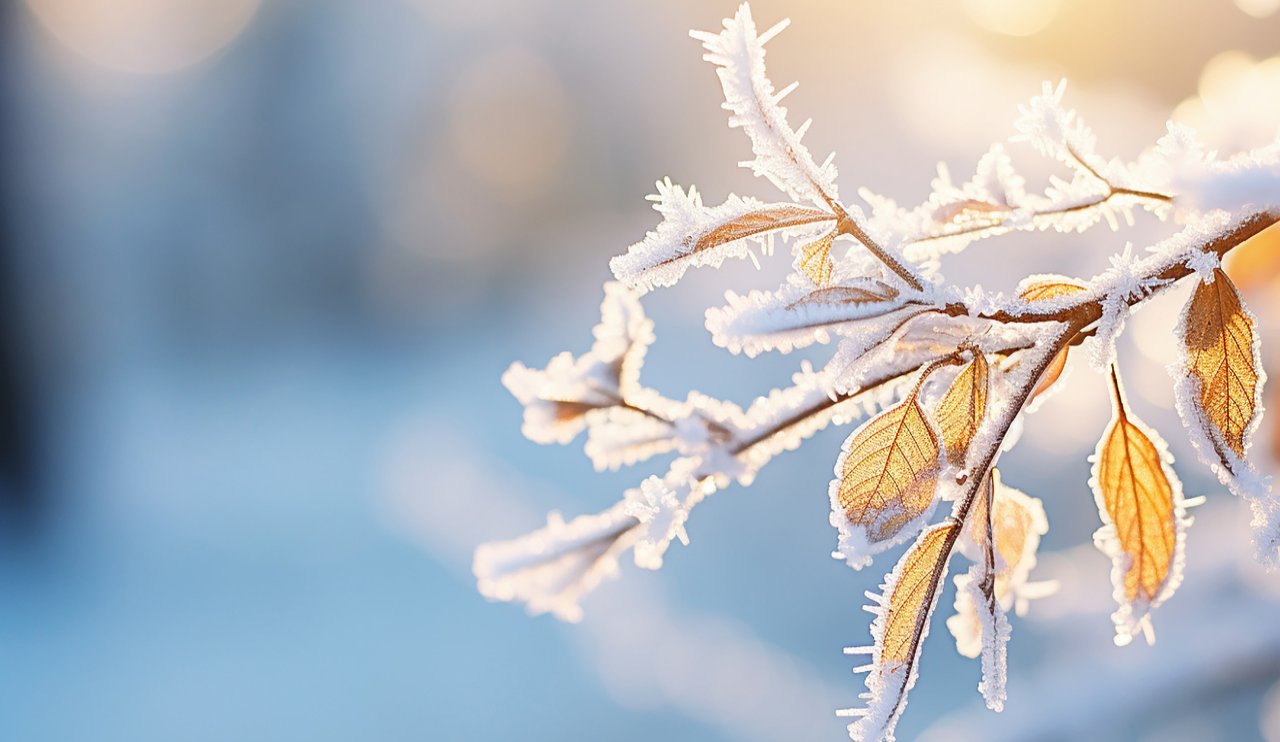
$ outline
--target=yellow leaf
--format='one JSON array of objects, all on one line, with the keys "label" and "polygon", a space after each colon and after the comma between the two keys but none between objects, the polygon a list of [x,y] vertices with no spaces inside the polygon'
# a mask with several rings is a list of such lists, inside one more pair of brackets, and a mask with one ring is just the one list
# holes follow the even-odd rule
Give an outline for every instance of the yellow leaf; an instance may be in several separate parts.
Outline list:
[{"label": "yellow leaf", "polygon": [[1186,311],[1182,327],[1188,371],[1200,384],[1196,399],[1202,418],[1215,428],[1208,432],[1223,461],[1228,458],[1220,448],[1224,444],[1240,458],[1244,458],[1249,442],[1248,438],[1258,412],[1261,373],[1258,355],[1255,351],[1255,320],[1245,307],[1238,291],[1222,269],[1215,269],[1212,283],[1198,283]]},{"label": "yellow leaf", "polygon": [[912,660],[917,652],[926,621],[920,620],[931,611],[950,555],[950,546],[954,541],[953,533],[958,526],[949,521],[924,531],[895,568],[893,583],[884,606],[883,633],[878,637],[880,665],[889,671]]},{"label": "yellow leaf", "polygon": [[857,671],[868,671],[867,679],[866,708],[836,712],[840,715],[863,717],[849,727],[853,740],[892,739],[894,726],[906,703],[906,695],[915,682],[917,661],[939,595],[959,526],[949,520],[923,531],[913,545],[902,557],[887,578],[879,595],[868,593],[878,605],[868,608],[877,615],[871,626],[872,647],[847,650],[851,653],[871,653],[871,663]]},{"label": "yellow leaf", "polygon": [[988,363],[984,355],[978,352],[974,358],[957,376],[939,404],[936,413],[939,422],[943,444],[949,462],[959,466],[964,460],[967,449],[984,417],[987,404],[989,373]]},{"label": "yellow leaf", "polygon": [[1145,628],[1149,611],[1168,598],[1181,580],[1181,554],[1186,521],[1180,483],[1170,466],[1172,460],[1162,439],[1138,420],[1127,410],[1117,371],[1112,367],[1113,418],[1098,444],[1094,457],[1091,484],[1104,526],[1095,535],[1095,541],[1113,560],[1112,578],[1120,610],[1113,616],[1117,629],[1117,644],[1127,644],[1138,628]]},{"label": "yellow leaf", "polygon": [[699,237],[692,247],[689,254],[700,252],[732,242],[772,231],[825,221],[835,221],[835,216],[827,211],[805,207],[788,205],[760,209],[737,217],[720,225]]},{"label": "yellow leaf", "polygon": [[1019,289],[1019,295],[1024,300],[1030,302],[1050,300],[1083,292],[1088,289],[1076,279],[1060,276],[1044,276],[1024,283]]},{"label": "yellow leaf", "polygon": [[834,267],[830,257],[830,251],[837,233],[834,229],[820,237],[816,240],[799,248],[798,267],[819,287],[825,287],[830,283]]},{"label": "yellow leaf", "polygon": [[842,457],[837,467],[840,476],[832,498],[849,523],[864,530],[869,543],[886,541],[896,536],[903,527],[926,511],[932,503],[940,469],[938,439],[918,402],[919,384],[916,389],[903,401],[867,421],[846,440]]}]

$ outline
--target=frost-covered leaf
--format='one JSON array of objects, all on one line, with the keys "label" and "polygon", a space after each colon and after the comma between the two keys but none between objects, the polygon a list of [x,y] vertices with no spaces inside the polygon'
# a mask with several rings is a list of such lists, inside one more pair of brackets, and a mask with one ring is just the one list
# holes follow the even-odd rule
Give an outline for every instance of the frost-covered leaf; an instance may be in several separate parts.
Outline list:
[{"label": "frost-covered leaf", "polygon": [[1117,372],[1111,369],[1113,416],[1096,449],[1090,481],[1104,526],[1095,533],[1095,544],[1113,560],[1112,580],[1119,609],[1114,615],[1117,645],[1128,644],[1140,628],[1150,636],[1150,612],[1171,596],[1181,582],[1185,531],[1191,520],[1186,515],[1180,482],[1171,468],[1172,459],[1163,440],[1128,412]]},{"label": "frost-covered leaf", "polygon": [[1030,573],[1036,564],[1036,555],[1041,538],[1049,529],[1041,500],[1005,484],[998,469],[993,468],[991,475],[985,482],[966,520],[965,537],[960,543],[961,550],[974,562],[984,562],[988,543],[994,544],[995,596],[1004,610],[1015,610],[1019,615],[1025,612],[1028,601],[1045,594],[1052,587],[1029,582]]},{"label": "frost-covered leaf", "polygon": [[846,439],[835,467],[836,477],[828,487],[832,510],[830,521],[839,531],[839,556],[856,569],[869,564],[873,555],[912,536],[923,518],[932,508],[941,465],[938,438],[919,403],[920,384],[901,402],[867,421]]},{"label": "frost-covered leaf", "polygon": [[765,73],[765,43],[784,29],[790,23],[786,19],[759,35],[747,3],[743,3],[733,19],[725,19],[723,32],[718,33],[694,31],[689,35],[702,42],[706,52],[704,59],[716,65],[725,96],[724,108],[731,112],[729,127],[742,128],[751,140],[755,159],[742,164],[767,179],[795,200],[808,200],[823,206],[839,199],[836,183],[837,171],[830,158],[820,166],[801,142],[807,122],[796,132],[786,121],[786,109],[779,104],[797,85],[793,84],[777,93]]},{"label": "frost-covered leaf", "polygon": [[567,352],[554,356],[544,369],[530,369],[517,361],[502,376],[502,382],[524,407],[523,434],[537,443],[568,443],[594,420],[599,419],[610,409],[623,403],[626,397],[640,393],[639,374],[647,348],[653,341],[653,322],[646,317],[637,297],[621,283],[611,282],[605,285],[605,297],[601,306],[601,321],[593,330],[595,341],[591,350],[578,358]]},{"label": "frost-covered leaf", "polygon": [[964,462],[966,451],[985,415],[987,405],[989,366],[983,353],[976,353],[972,361],[964,367],[954,380],[939,404],[936,411],[944,449],[949,463],[959,465]]},{"label": "frost-covered leaf", "polygon": [[858,279],[842,285],[819,288],[806,294],[787,305],[787,308],[793,310],[803,306],[820,305],[855,305],[876,304],[890,301],[897,297],[899,293],[897,289],[877,279]]},{"label": "frost-covered leaf", "polygon": [[982,677],[977,687],[989,709],[1002,712],[1006,698],[1007,664],[1007,646],[1011,633],[1006,611],[995,598],[990,574],[984,564],[980,562],[972,565],[965,574],[956,576],[955,615],[948,618],[946,624],[956,638],[958,651],[964,656],[982,659]]},{"label": "frost-covered leaf", "polygon": [[852,278],[829,287],[815,289],[808,279],[793,275],[776,291],[751,291],[744,295],[729,290],[725,295],[726,306],[707,309],[706,324],[715,345],[752,357],[767,351],[787,352],[817,343],[829,343],[834,336],[851,339],[858,343],[883,341],[912,316],[924,310],[917,298],[908,298],[895,288],[876,278]]},{"label": "frost-covered leaf", "polygon": [[803,245],[797,249],[797,256],[796,267],[808,277],[817,287],[825,287],[829,285],[832,279],[834,267],[830,254],[837,232],[833,229],[813,241]]},{"label": "frost-covered leaf", "polygon": [[[624,466],[630,466],[655,456],[677,450],[678,428],[668,419],[662,419],[630,407],[610,406],[592,414],[584,450],[597,471],[618,469]],[[678,419],[684,414],[681,406],[667,403],[663,407],[671,412],[671,419]]]},{"label": "frost-covered leaf", "polygon": [[1020,297],[1026,302],[1042,302],[1080,294],[1088,291],[1088,287],[1077,279],[1062,276],[1050,275],[1040,275],[1024,280],[1020,285],[1018,291]]},{"label": "frost-covered leaf", "polygon": [[1047,521],[1040,501],[1004,484],[995,468],[982,484],[967,518],[959,549],[975,563],[967,573],[956,577],[955,615],[947,619],[947,626],[955,638],[958,652],[967,657],[983,657],[983,679],[978,688],[991,709],[1000,711],[1005,698],[1006,647],[1011,631],[1007,618],[1008,611],[1015,610],[1021,615],[1030,599],[1047,595],[1057,588],[1054,583],[1028,583],[1028,577],[1035,564],[1040,537],[1047,532]]},{"label": "frost-covered leaf", "polygon": [[629,489],[621,500],[599,514],[579,516],[567,522],[556,512],[549,513],[546,526],[514,540],[481,544],[474,553],[473,568],[480,593],[491,600],[524,602],[530,614],[551,613],[562,620],[576,622],[582,618],[581,600],[607,578],[617,576],[620,555],[634,548],[634,562],[644,569],[659,569],[666,551],[673,540],[689,543],[684,527],[690,510],[715,489],[713,481],[695,475],[698,459],[678,459],[664,477],[649,476],[638,488]]},{"label": "frost-covered leaf", "polygon": [[602,513],[577,517],[566,523],[558,513],[550,513],[545,527],[518,539],[481,545],[475,552],[473,566],[479,592],[490,600],[524,602],[531,615],[549,612],[564,621],[577,622],[582,618],[581,599],[605,579],[615,577],[618,572],[618,556],[634,543],[639,522],[624,511],[625,502],[621,502]]},{"label": "frost-covered leaf", "polygon": [[630,246],[625,254],[614,257],[609,263],[615,277],[640,291],[675,284],[689,267],[708,266],[717,267],[728,257],[749,257],[754,245],[771,252],[773,236],[809,236],[833,223],[837,219],[830,211],[794,204],[766,204],[755,199],[730,196],[723,204],[713,207],[704,206],[700,195],[693,187],[686,192],[668,179],[657,183],[657,194],[651,197],[655,209],[662,215],[663,221],[641,241]]},{"label": "frost-covered leaf", "polygon": [[1224,445],[1239,458],[1245,458],[1251,435],[1260,417],[1263,376],[1255,318],[1244,305],[1238,291],[1221,268],[1213,270],[1211,282],[1198,282],[1179,327],[1186,370],[1195,381],[1199,391],[1194,397],[1197,423],[1208,426],[1205,432],[1215,444],[1223,465],[1231,469],[1231,458],[1221,449]]},{"label": "frost-covered leaf", "polygon": [[867,702],[864,708],[842,711],[841,715],[862,717],[848,727],[852,740],[894,740],[894,727],[906,704],[907,694],[915,683],[918,671],[918,659],[946,573],[951,551],[959,526],[949,521],[924,530],[887,577],[879,595],[868,593],[877,605],[868,608],[875,616],[871,629],[872,647],[847,650],[851,653],[870,652],[872,662],[862,670],[868,671],[867,690],[861,697]]},{"label": "frost-covered leaf", "polygon": [[958,252],[977,239],[1024,226],[1025,218],[1020,216],[1026,202],[1025,181],[1016,171],[1004,147],[997,143],[979,160],[972,180],[960,185],[953,184],[948,168],[940,164],[938,175],[933,181],[929,200],[912,211],[900,210],[887,200],[865,191],[860,193],[874,208],[873,225],[900,235],[906,258],[918,262],[933,260],[944,254]]},{"label": "frost-covered leaf", "polygon": [[1200,458],[1214,471],[1221,483],[1251,504],[1258,560],[1269,566],[1280,564],[1280,504],[1271,493],[1271,477],[1258,474],[1245,458],[1263,411],[1261,394],[1266,377],[1261,361],[1260,340],[1256,320],[1225,273],[1219,268],[1212,269],[1209,283],[1199,282],[1182,315],[1177,333],[1181,341],[1179,361],[1169,367],[1174,376],[1176,407]]}]

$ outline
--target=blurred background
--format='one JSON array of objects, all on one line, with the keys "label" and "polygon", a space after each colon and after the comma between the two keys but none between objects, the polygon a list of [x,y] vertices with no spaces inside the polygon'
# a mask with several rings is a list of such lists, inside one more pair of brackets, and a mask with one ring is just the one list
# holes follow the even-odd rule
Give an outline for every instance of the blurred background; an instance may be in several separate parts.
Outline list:
[{"label": "blurred background", "polygon": [[[734,2],[528,0],[14,0],[0,8],[0,135],[4,161],[0,229],[0,740],[292,740],[841,739],[833,709],[855,704],[862,685],[840,647],[866,643],[869,616],[859,608],[890,563],[856,574],[832,559],[826,485],[844,430],[831,430],[766,468],[752,489],[730,489],[702,505],[659,574],[630,569],[587,601],[585,622],[571,627],[478,597],[469,573],[473,547],[537,527],[551,507],[570,515],[601,510],[649,472],[594,473],[580,450],[542,448],[520,438],[520,409],[497,381],[507,365],[587,348],[609,260],[657,222],[643,198],[662,175],[699,187],[714,204],[731,191],[771,198],[768,184],[733,166],[749,154],[745,137],[726,128],[717,81],[687,29],[716,29]],[[1280,0],[980,0],[883,2],[759,0],[752,6],[762,27],[790,15],[794,25],[768,47],[772,80],[804,83],[788,100],[794,123],[815,117],[807,143],[819,158],[835,148],[846,195],[863,185],[911,204],[924,198],[939,159],[963,178],[1044,80],[1070,79],[1067,97],[1099,134],[1099,150],[1130,159],[1161,134],[1171,113],[1227,153],[1273,140],[1280,126]],[[1245,507],[1222,492],[1185,443],[1171,404],[1168,337],[1183,291],[1135,315],[1120,356],[1138,413],[1170,440],[1188,496],[1209,495],[1189,536],[1185,585],[1157,614],[1155,647],[1111,645],[1109,562],[1089,542],[1097,521],[1085,462],[1109,414],[1102,378],[1078,360],[1062,392],[1030,419],[1022,444],[1002,461],[1006,482],[1045,500],[1051,525],[1036,578],[1061,580],[1061,591],[1014,624],[1008,711],[989,715],[977,695],[978,663],[959,658],[939,615],[899,737],[906,739],[1280,740],[1280,579],[1252,567]],[[742,402],[788,380],[798,358],[737,359],[711,346],[700,319],[726,288],[774,287],[791,261],[778,256],[757,273],[748,263],[699,273],[645,301],[659,328],[645,378],[674,398],[694,387]],[[1127,240],[1141,246],[1168,229],[1143,220],[1121,234],[1019,236],[981,243],[947,263],[948,276],[1007,291],[1028,271],[1094,275]],[[1235,275],[1280,348],[1279,248],[1244,251]],[[1270,424],[1254,449],[1272,471]]]}]

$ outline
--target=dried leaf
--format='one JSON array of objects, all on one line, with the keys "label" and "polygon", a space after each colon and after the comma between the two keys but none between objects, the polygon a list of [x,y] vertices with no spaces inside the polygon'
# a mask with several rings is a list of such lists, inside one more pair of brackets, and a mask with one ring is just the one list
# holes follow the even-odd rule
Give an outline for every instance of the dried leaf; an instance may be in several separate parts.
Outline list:
[{"label": "dried leaf", "polygon": [[816,286],[825,287],[830,283],[834,267],[830,257],[830,251],[838,231],[833,229],[815,240],[799,248],[798,267]]},{"label": "dried leaf", "polygon": [[840,712],[844,715],[863,717],[848,728],[854,740],[893,739],[893,727],[906,704],[906,694],[915,683],[918,657],[929,627],[930,619],[939,597],[959,525],[948,520],[923,532],[887,577],[881,595],[867,594],[879,604],[868,609],[876,615],[871,628],[873,647],[849,650],[853,652],[871,652],[871,664],[862,669],[868,670],[866,708]]},{"label": "dried leaf", "polygon": [[895,570],[897,578],[885,607],[884,633],[880,640],[881,651],[880,658],[882,666],[892,673],[894,666],[908,663],[914,658],[922,638],[921,615],[930,608],[941,580],[940,575],[946,567],[952,535],[957,526],[953,523],[945,523],[923,533]]},{"label": "dried leaf", "polygon": [[918,402],[919,385],[906,399],[866,422],[846,440],[841,460],[837,465],[840,478],[834,484],[833,503],[851,526],[862,529],[871,544],[891,540],[906,525],[924,513],[932,503],[940,469],[938,439]]},{"label": "dried leaf", "polygon": [[936,416],[939,422],[943,444],[949,462],[958,466],[963,462],[969,445],[986,413],[989,378],[989,367],[984,355],[978,352],[974,358],[957,376],[937,407]]},{"label": "dried leaf", "polygon": [[699,237],[687,254],[702,252],[731,242],[782,229],[797,227],[818,222],[835,220],[834,215],[827,211],[805,207],[789,205],[762,209],[744,214],[718,226]]},{"label": "dried leaf", "polygon": [[1095,543],[1113,559],[1112,579],[1120,608],[1113,616],[1117,631],[1116,644],[1127,644],[1138,629],[1149,630],[1148,613],[1172,594],[1181,580],[1182,547],[1187,523],[1180,483],[1170,466],[1172,460],[1162,439],[1138,420],[1127,410],[1117,371],[1112,366],[1113,419],[1101,438],[1094,456],[1091,484],[1104,526],[1095,535]]},{"label": "dried leaf", "polygon": [[1019,294],[1022,299],[1029,302],[1045,301],[1084,292],[1088,289],[1076,279],[1060,276],[1044,276],[1025,283],[1019,288]]},{"label": "dried leaf", "polygon": [[1033,401],[1057,382],[1065,369],[1068,358],[1069,347],[1064,347],[1057,353],[1041,376],[1039,381],[1027,401]]},{"label": "dried leaf", "polygon": [[1186,354],[1187,372],[1198,381],[1199,389],[1195,399],[1202,423],[1207,422],[1214,429],[1206,431],[1230,471],[1230,459],[1221,448],[1225,444],[1239,459],[1245,456],[1250,436],[1260,409],[1260,360],[1257,353],[1255,319],[1245,307],[1238,291],[1224,272],[1216,267],[1211,283],[1198,283],[1186,311],[1181,328]]},{"label": "dried leaf", "polygon": [[985,561],[986,544],[994,542],[995,597],[1005,609],[1013,608],[1036,560],[1035,556],[1041,537],[1047,532],[1048,526],[1043,506],[1040,500],[1004,484],[998,470],[993,468],[991,475],[985,481],[966,520],[965,533],[971,545],[964,553],[976,562]]},{"label": "dried leaf", "polygon": [[818,289],[807,294],[803,297],[787,306],[788,311],[803,306],[820,305],[871,304],[890,301],[898,296],[898,289],[876,279],[860,278],[855,282]]}]

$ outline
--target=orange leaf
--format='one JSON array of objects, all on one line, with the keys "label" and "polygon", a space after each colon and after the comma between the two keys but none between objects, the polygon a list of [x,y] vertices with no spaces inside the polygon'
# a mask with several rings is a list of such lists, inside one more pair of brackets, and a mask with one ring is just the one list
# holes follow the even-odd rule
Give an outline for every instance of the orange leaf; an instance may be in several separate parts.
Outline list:
[{"label": "orange leaf", "polygon": [[1053,358],[1041,376],[1039,381],[1027,401],[1033,400],[1046,391],[1056,383],[1065,369],[1068,358],[1069,347],[1064,347]]},{"label": "orange leaf", "polygon": [[1112,578],[1120,608],[1113,616],[1117,631],[1116,644],[1127,644],[1138,629],[1149,629],[1148,613],[1172,594],[1181,580],[1182,547],[1187,523],[1180,483],[1170,466],[1172,459],[1163,440],[1139,421],[1127,409],[1117,370],[1112,367],[1113,418],[1095,450],[1091,484],[1104,526],[1095,535],[1095,543],[1113,559]]},{"label": "orange leaf", "polygon": [[1256,335],[1255,319],[1245,307],[1238,291],[1221,268],[1214,270],[1212,283],[1199,282],[1185,312],[1181,327],[1188,373],[1200,385],[1195,400],[1200,414],[1195,416],[1213,427],[1206,431],[1224,464],[1232,471],[1224,445],[1240,458],[1244,457],[1249,444],[1249,437],[1259,412],[1262,372],[1255,341]]}]

